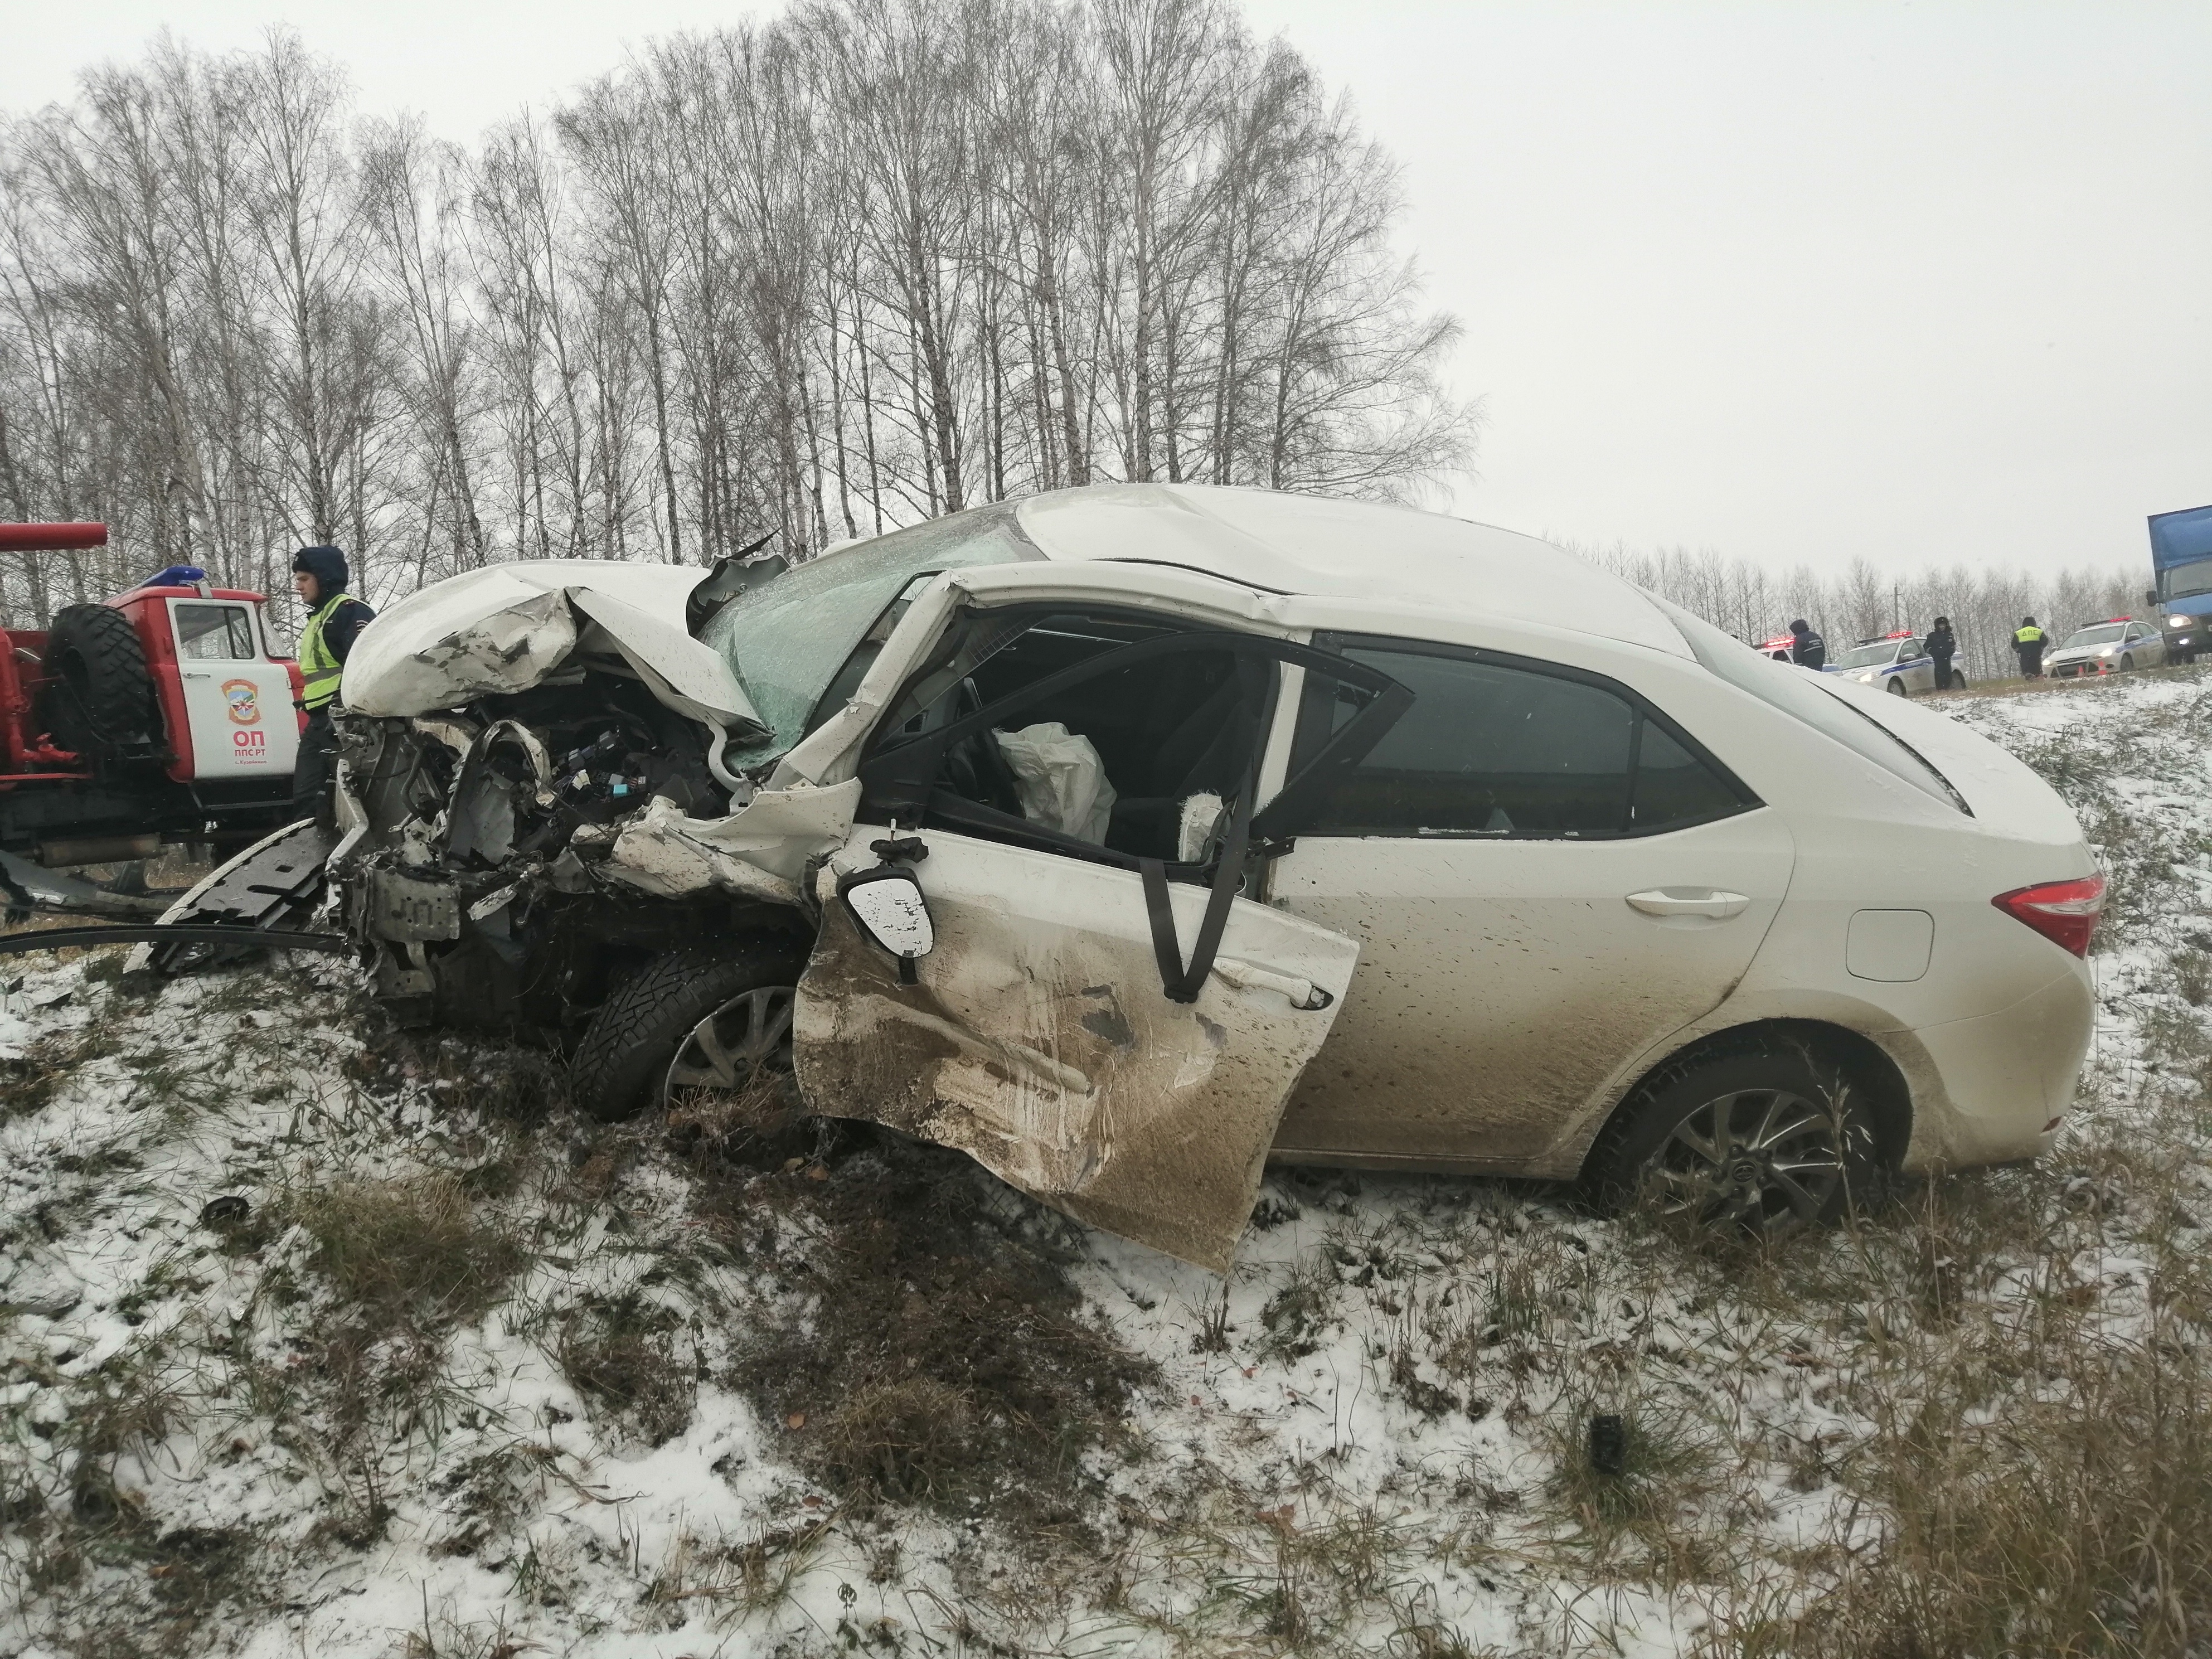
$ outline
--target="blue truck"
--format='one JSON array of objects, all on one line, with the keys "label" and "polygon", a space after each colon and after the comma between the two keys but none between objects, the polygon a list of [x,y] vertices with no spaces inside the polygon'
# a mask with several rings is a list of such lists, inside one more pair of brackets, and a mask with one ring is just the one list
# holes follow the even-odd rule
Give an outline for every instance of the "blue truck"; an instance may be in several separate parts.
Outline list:
[{"label": "blue truck", "polygon": [[2153,515],[2148,520],[2155,586],[2145,594],[2146,603],[2155,609],[2165,641],[2167,663],[2190,663],[2206,647],[2208,629],[2212,629],[2212,505]]}]

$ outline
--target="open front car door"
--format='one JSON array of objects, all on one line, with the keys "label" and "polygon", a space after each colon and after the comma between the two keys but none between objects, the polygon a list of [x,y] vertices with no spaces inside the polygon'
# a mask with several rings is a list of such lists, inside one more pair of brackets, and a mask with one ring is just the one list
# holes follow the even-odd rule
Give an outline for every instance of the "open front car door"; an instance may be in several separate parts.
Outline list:
[{"label": "open front car door", "polygon": [[[1231,1264],[1287,1098],[1330,1030],[1359,951],[1354,940],[1243,897],[1300,811],[1402,715],[1413,695],[1380,672],[1280,640],[1062,614],[993,622],[988,641],[948,657],[890,714],[859,770],[865,791],[852,837],[815,878],[823,925],[796,1000],[793,1060],[810,1110],[864,1120],[965,1152],[1009,1183],[1078,1218],[1219,1272]],[[1286,663],[1341,680],[1363,711],[1256,813],[1259,762]]]}]

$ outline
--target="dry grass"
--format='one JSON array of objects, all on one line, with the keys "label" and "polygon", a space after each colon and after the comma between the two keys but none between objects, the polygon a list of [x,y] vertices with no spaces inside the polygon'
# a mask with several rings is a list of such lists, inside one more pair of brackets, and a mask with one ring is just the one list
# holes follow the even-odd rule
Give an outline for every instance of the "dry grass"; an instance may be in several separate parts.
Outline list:
[{"label": "dry grass", "polygon": [[408,1179],[346,1182],[295,1196],[288,1208],[317,1243],[313,1262],[346,1299],[379,1328],[403,1323],[423,1328],[477,1316],[495,1301],[526,1258],[520,1245],[504,1230],[479,1219],[460,1177],[435,1172]]},{"label": "dry grass", "polygon": [[2060,679],[2046,678],[2027,680],[2014,675],[1972,682],[1965,691],[1928,694],[1914,701],[1942,703],[1961,702],[1993,698],[2009,699],[2027,696],[2078,695],[2094,686],[2109,686],[2130,681],[2189,678],[2203,672],[2200,666],[2176,665],[2136,671],[2130,674]]},{"label": "dry grass", "polygon": [[670,1309],[648,1304],[634,1292],[604,1304],[574,1309],[562,1322],[555,1352],[562,1369],[583,1395],[616,1417],[649,1445],[659,1445],[680,1434],[691,1420],[697,1391],[697,1365],[689,1344],[679,1343],[680,1318]]},{"label": "dry grass", "polygon": [[1867,1426],[1810,1459],[1807,1484],[1835,1483],[1863,1532],[1832,1531],[1801,1559],[1754,1561],[1716,1598],[1712,1650],[1949,1659],[2006,1652],[2163,1658],[2200,1651],[2212,1620],[2212,1265],[2206,1261],[2203,1178],[2211,1129],[2203,1103],[2136,1099],[2098,1127],[2064,1164],[1939,1182],[1829,1244],[1784,1254],[1740,1285],[1747,1304],[1827,1315],[1838,1323],[1835,1403]]},{"label": "dry grass", "polygon": [[708,1194],[708,1213],[730,1245],[757,1262],[776,1248],[755,1206],[787,1212],[810,1235],[806,1328],[769,1330],[738,1359],[732,1380],[770,1406],[773,1420],[785,1424],[787,1452],[856,1504],[907,1500],[962,1516],[988,1509],[1007,1522],[1045,1528],[1071,1527],[1097,1485],[1085,1458],[1119,1437],[1133,1389],[1152,1374],[1084,1310],[1066,1276],[1062,1224],[1006,1196],[965,1161],[937,1149],[887,1141],[835,1163],[757,1178],[739,1195],[725,1188]]}]

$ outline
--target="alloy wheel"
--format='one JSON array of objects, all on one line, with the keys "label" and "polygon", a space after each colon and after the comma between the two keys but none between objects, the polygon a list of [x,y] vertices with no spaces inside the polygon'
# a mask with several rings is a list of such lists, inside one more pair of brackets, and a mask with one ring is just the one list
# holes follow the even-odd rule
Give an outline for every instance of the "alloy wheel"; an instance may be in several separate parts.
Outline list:
[{"label": "alloy wheel", "polygon": [[1666,1213],[1692,1216],[1703,1224],[1774,1234],[1820,1221],[1845,1179],[1844,1126],[1836,1112],[1789,1090],[1753,1088],[1723,1095],[1688,1113],[1646,1164],[1647,1176]]},{"label": "alloy wheel", "polygon": [[788,1090],[792,1072],[792,1028],[796,990],[789,986],[771,986],[742,992],[699,1021],[678,1047],[664,1080],[663,1100],[667,1103],[702,1092],[713,1095],[741,1095],[759,1088],[765,1083]]}]

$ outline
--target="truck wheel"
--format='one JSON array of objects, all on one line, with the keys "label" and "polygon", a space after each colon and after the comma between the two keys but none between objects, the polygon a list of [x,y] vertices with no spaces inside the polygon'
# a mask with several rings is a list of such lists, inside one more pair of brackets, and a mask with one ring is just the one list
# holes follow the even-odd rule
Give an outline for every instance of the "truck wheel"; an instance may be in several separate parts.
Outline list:
[{"label": "truck wheel", "polygon": [[40,699],[40,720],[62,747],[81,754],[106,756],[146,740],[159,728],[153,681],[143,647],[129,618],[121,611],[100,604],[67,606],[56,614],[48,634],[44,665],[49,682]]},{"label": "truck wheel", "polygon": [[797,943],[773,935],[755,935],[721,948],[685,947],[661,955],[617,988],[589,1024],[574,1060],[571,1081],[576,1103],[602,1122],[617,1121],[649,1107],[678,1104],[693,1095],[732,1097],[789,1091],[791,1023],[794,994],[807,953]]},{"label": "truck wheel", "polygon": [[1712,1055],[1660,1073],[1640,1087],[1601,1136],[1589,1160],[1588,1175],[1601,1197],[1617,1205],[1648,1193],[1665,1213],[1686,1216],[1717,1230],[1773,1234],[1835,1220],[1844,1213],[1854,1192],[1865,1193],[1879,1170],[1872,1115],[1840,1073],[1799,1048],[1784,1047]]}]

